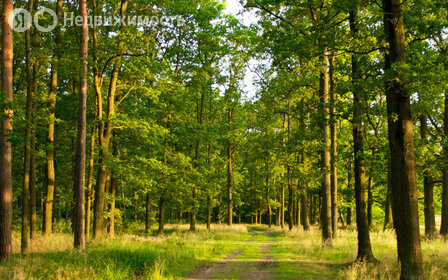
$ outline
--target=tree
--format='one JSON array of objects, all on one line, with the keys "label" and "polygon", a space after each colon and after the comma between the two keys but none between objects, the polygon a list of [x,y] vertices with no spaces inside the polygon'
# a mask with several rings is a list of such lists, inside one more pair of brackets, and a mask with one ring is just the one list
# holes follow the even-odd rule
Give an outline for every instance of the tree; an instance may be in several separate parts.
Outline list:
[{"label": "tree", "polygon": [[393,215],[397,236],[398,257],[401,265],[401,279],[424,279],[418,217],[418,197],[416,179],[414,147],[413,128],[409,92],[404,71],[407,64],[404,20],[402,12],[405,4],[398,0],[383,0],[385,30],[389,47],[389,54],[386,63],[386,87],[388,119],[388,130],[391,159],[392,199],[392,205]]},{"label": "tree", "polygon": [[75,175],[74,190],[75,200],[74,235],[74,246],[82,250],[85,248],[85,176],[86,146],[86,121],[87,87],[87,83],[88,69],[87,65],[88,49],[88,34],[87,11],[87,7],[86,0],[80,0],[79,3],[80,14],[82,18],[81,34],[80,41],[80,59],[81,63],[80,72],[79,95],[78,120],[78,128],[77,145],[75,165]]},{"label": "tree", "polygon": [[[373,255],[370,242],[369,227],[367,212],[365,165],[364,145],[363,141],[364,133],[363,116],[364,94],[361,83],[362,77],[362,71],[360,67],[359,55],[353,53],[352,58],[352,72],[353,94],[353,131],[354,153],[355,196],[356,204],[356,218],[358,233],[358,253],[357,260],[364,262],[373,261]],[[355,7],[350,13],[350,28],[354,39],[358,34],[358,7]]]},{"label": "tree", "polygon": [[1,84],[3,109],[3,113],[1,119],[0,144],[0,261],[9,257],[12,253],[12,236],[11,232],[12,216],[12,167],[11,163],[12,157],[11,140],[13,111],[11,107],[13,99],[13,32],[8,22],[8,19],[13,10],[13,0],[3,0],[2,5],[2,38],[1,47]]},{"label": "tree", "polygon": [[[54,155],[54,142],[55,116],[56,99],[58,83],[58,71],[61,36],[60,28],[58,25],[56,28],[55,45],[53,51],[53,57],[51,65],[50,90],[49,95],[49,118],[47,140],[47,182],[45,200],[43,219],[43,234],[47,236],[52,234],[53,207],[55,186]],[[63,0],[58,0],[56,4],[56,12],[58,19],[61,19]]]}]

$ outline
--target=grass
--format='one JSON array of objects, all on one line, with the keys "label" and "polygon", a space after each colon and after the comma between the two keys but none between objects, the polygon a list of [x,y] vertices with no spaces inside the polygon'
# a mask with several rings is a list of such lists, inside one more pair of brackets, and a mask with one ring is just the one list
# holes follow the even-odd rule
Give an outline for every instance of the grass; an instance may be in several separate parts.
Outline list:
[{"label": "grass", "polygon": [[[196,233],[190,233],[187,225],[168,225],[169,234],[159,237],[145,235],[137,225],[133,230],[139,234],[133,234],[129,231],[112,240],[89,241],[85,251],[80,252],[72,248],[73,236],[65,233],[58,233],[48,238],[40,237],[33,242],[32,252],[25,256],[19,255],[20,243],[19,233],[13,232],[14,257],[0,265],[0,279],[180,279],[189,273],[194,267],[218,260],[240,249],[242,253],[235,257],[225,275],[218,275],[223,279],[238,279],[258,269],[258,263],[268,254],[274,265],[266,269],[278,279],[399,279],[399,269],[397,263],[395,235],[392,231],[374,231],[371,235],[373,253],[378,260],[376,264],[364,265],[353,263],[356,256],[356,231],[348,229],[338,231],[338,237],[331,248],[322,248],[320,231],[316,228],[306,232],[295,228],[292,232],[275,227],[269,229],[263,226],[251,227],[237,225],[230,228],[223,225],[213,225],[211,231],[207,231],[204,225],[199,227]],[[431,241],[423,240],[422,245],[427,280],[448,279],[448,243],[441,239]]]}]

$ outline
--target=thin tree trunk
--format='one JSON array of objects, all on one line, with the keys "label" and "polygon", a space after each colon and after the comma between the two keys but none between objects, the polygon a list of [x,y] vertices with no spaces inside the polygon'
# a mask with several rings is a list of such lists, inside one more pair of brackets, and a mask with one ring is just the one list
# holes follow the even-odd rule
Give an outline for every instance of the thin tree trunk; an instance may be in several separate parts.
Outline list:
[{"label": "thin tree trunk", "polygon": [[[372,224],[372,219],[373,199],[373,167],[371,167],[369,171],[369,175],[367,187],[367,212],[368,222],[369,228]],[[375,150],[373,147],[372,152],[372,158],[375,158]]]},{"label": "thin tree trunk", "polygon": [[[356,54],[352,54],[352,72],[353,94],[353,131],[354,153],[355,194],[356,210],[356,219],[358,234],[358,251],[357,260],[363,262],[368,262],[374,259],[371,247],[367,209],[365,177],[364,139],[364,127],[363,122],[364,118],[363,109],[364,98],[361,85],[362,76],[362,72],[359,60],[359,56]],[[353,38],[357,38],[358,34],[358,25],[357,18],[358,14],[357,7],[352,11],[350,13],[350,27]]]},{"label": "thin tree trunk", "polygon": [[[440,233],[444,238],[448,238],[448,166],[444,166],[442,169],[442,201],[441,220],[441,224]],[[445,93],[444,116],[444,131],[445,142],[448,138],[448,92]],[[445,157],[448,153],[448,149],[444,147],[443,153],[444,151]]]},{"label": "thin tree trunk", "polygon": [[92,191],[94,172],[94,163],[95,151],[96,129],[97,126],[94,122],[92,125],[92,131],[90,141],[90,152],[88,170],[88,180],[87,190],[86,213],[86,238],[89,239],[90,237],[91,213],[91,207],[93,198]]},{"label": "thin tree trunk", "polygon": [[337,159],[338,155],[337,132],[336,109],[336,98],[335,94],[336,89],[334,72],[335,56],[333,52],[330,59],[330,112],[331,150],[331,204],[332,226],[332,230],[333,238],[337,236],[338,222],[338,184]]},{"label": "thin tree trunk", "polygon": [[[196,229],[196,219],[198,204],[197,199],[198,201],[198,188],[197,184],[194,184],[193,193],[193,198],[192,213],[190,223],[190,231],[195,231]],[[204,122],[205,100],[205,90],[202,90],[201,93],[200,107],[198,113],[198,122],[201,128]],[[200,173],[200,166],[201,146],[200,135],[197,135],[196,143],[196,147],[195,154],[196,160],[195,162],[196,168]]]},{"label": "thin tree trunk", "polygon": [[[156,234],[160,235],[163,234],[164,230],[165,218],[165,205],[166,201],[167,185],[166,187],[167,181],[166,174],[163,174],[163,186],[161,190],[160,198],[159,203],[159,224],[158,233]],[[163,158],[163,162],[166,167],[168,162],[167,163],[168,143],[168,139],[166,136],[164,140]],[[167,122],[166,124],[168,131],[170,131],[171,123],[170,125],[171,119],[171,114],[168,114],[167,118]]]},{"label": "thin tree trunk", "polygon": [[146,195],[146,216],[145,231],[146,233],[150,233],[151,231],[152,213],[151,198],[151,194],[148,192]]},{"label": "thin tree trunk", "polygon": [[[36,147],[36,136],[35,121],[34,121],[36,109],[36,104],[37,103],[33,102],[32,114],[31,131],[31,143],[30,166],[30,179],[29,183],[30,191],[30,237],[32,240],[36,238],[37,234],[37,211],[36,206],[37,200],[36,177],[35,153]],[[38,79],[38,63],[35,59],[33,66],[33,99],[37,101]],[[35,33],[33,40],[34,45],[36,45],[36,39],[37,33]],[[35,4],[37,7],[37,0]]]},{"label": "thin tree trunk", "polygon": [[78,126],[77,146],[76,155],[74,189],[75,203],[74,228],[75,233],[74,238],[74,246],[82,250],[85,248],[85,179],[86,141],[86,117],[87,95],[87,80],[88,70],[87,66],[88,48],[88,33],[87,10],[86,0],[79,0],[80,17],[84,20],[81,29],[81,33],[80,56],[82,64],[81,71],[79,90]]},{"label": "thin tree trunk", "polygon": [[288,169],[288,222],[289,230],[292,230],[294,225],[294,221],[293,217],[294,209],[293,199],[294,193],[291,176],[291,172],[289,166]]},{"label": "thin tree trunk", "polygon": [[[432,239],[436,237],[437,233],[435,220],[434,199],[434,186],[435,184],[430,172],[432,171],[424,169],[423,172],[424,181],[423,179],[424,189],[424,206],[425,228],[425,234],[427,238]],[[420,132],[423,143],[428,144],[427,133],[427,119],[426,115],[420,116]]]},{"label": "thin tree trunk", "polygon": [[[228,194],[227,192],[228,200],[228,214],[227,223],[230,227],[231,226],[233,222],[233,200],[232,196],[233,192],[233,154],[231,141],[229,138],[228,141],[227,145],[228,165],[227,188]],[[228,114],[228,118],[229,132],[231,131],[232,127],[232,111],[229,107]]]},{"label": "thin tree trunk", "polygon": [[[395,228],[396,226],[398,255],[401,266],[401,279],[424,279],[418,217],[418,197],[416,179],[413,127],[409,92],[405,78],[400,76],[399,72],[395,72],[395,77],[390,78],[386,86],[389,142],[392,165],[391,173],[392,179],[392,206]],[[402,10],[405,4],[400,0],[383,0],[385,30],[389,45],[389,57],[390,61],[386,62],[386,71],[388,71],[394,63],[407,64],[406,51],[406,42]]]},{"label": "thin tree trunk", "polygon": [[324,246],[332,246],[332,234],[331,201],[331,179],[330,170],[331,166],[330,147],[330,135],[329,114],[330,116],[329,107],[329,76],[327,66],[329,62],[328,54],[325,48],[322,57],[322,68],[320,76],[320,87],[319,91],[320,97],[320,113],[323,119],[320,125],[323,132],[323,147],[321,151],[321,171],[324,173],[321,185],[322,208],[321,213],[321,218],[322,240]]},{"label": "thin tree trunk", "polygon": [[387,172],[388,180],[387,191],[385,205],[385,213],[384,226],[383,230],[385,230],[389,228],[393,228],[392,206],[392,199],[391,195],[392,189],[391,167],[391,162],[389,157],[388,168],[388,174]]},{"label": "thin tree trunk", "polygon": [[[109,237],[114,238],[115,236],[115,224],[116,200],[117,190],[118,180],[116,176],[116,172],[112,171],[111,173],[110,171],[110,196],[111,194],[110,203],[110,208],[109,229]],[[114,139],[113,140],[113,156],[117,158],[120,156],[120,153],[118,145],[118,133],[114,131],[113,135]]]},{"label": "thin tree trunk", "polygon": [[[53,57],[51,63],[51,71],[49,99],[49,118],[47,140],[47,177],[46,193],[43,220],[43,235],[48,236],[52,234],[53,206],[55,183],[54,156],[54,134],[55,118],[56,96],[58,81],[58,67],[60,48],[61,34],[59,25],[56,28],[55,45],[53,52]],[[61,20],[62,14],[62,10],[63,0],[57,0],[56,9],[57,18]]]},{"label": "thin tree trunk", "polygon": [[267,171],[266,176],[266,197],[267,207],[268,223],[269,227],[272,227],[272,210],[270,202],[270,172],[269,159],[267,159],[266,162],[266,167]]}]

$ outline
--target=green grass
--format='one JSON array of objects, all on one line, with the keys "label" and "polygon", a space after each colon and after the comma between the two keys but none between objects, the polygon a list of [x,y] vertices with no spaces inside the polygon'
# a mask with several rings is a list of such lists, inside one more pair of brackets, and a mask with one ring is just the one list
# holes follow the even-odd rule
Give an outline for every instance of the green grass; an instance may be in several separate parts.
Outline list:
[{"label": "green grass", "polygon": [[[201,225],[196,233],[189,233],[187,225],[169,225],[169,234],[161,237],[147,236],[136,226],[136,234],[124,233],[115,239],[89,242],[85,251],[80,252],[72,248],[73,236],[63,233],[58,233],[48,238],[40,237],[33,242],[32,252],[25,256],[19,255],[20,243],[19,233],[15,232],[13,237],[14,257],[0,265],[0,279],[180,279],[188,274],[194,267],[218,260],[238,250],[242,252],[230,262],[228,269],[215,276],[225,279],[239,279],[259,269],[260,260],[268,255],[275,264],[264,269],[279,279],[398,279],[399,271],[397,263],[395,235],[392,231],[376,231],[371,233],[373,253],[378,260],[376,264],[364,265],[353,263],[357,253],[356,231],[348,229],[338,231],[338,237],[331,248],[322,248],[320,231],[316,228],[306,232],[295,228],[292,232],[275,227],[271,229],[261,226],[254,227],[238,226],[231,227],[214,225],[209,232]],[[428,279],[448,279],[448,243],[441,239],[431,241],[423,240],[422,245],[425,269]]]}]

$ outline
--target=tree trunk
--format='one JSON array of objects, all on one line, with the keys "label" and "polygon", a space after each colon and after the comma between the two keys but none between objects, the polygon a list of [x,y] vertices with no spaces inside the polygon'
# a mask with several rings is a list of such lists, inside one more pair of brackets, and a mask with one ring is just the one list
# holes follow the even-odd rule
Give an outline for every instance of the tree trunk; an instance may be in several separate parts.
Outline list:
[{"label": "tree trunk", "polygon": [[[33,101],[31,129],[31,143],[30,166],[30,179],[29,183],[30,191],[30,237],[32,240],[36,238],[37,234],[37,211],[36,206],[37,200],[36,177],[35,150],[36,152],[36,136],[35,121],[34,121],[36,109],[36,105]],[[37,100],[38,82],[38,63],[35,59],[33,66],[34,69],[33,74],[33,99]],[[37,33],[35,33],[33,40],[36,46],[36,39]],[[37,0],[35,4],[37,7]]]},{"label": "tree trunk", "polygon": [[[118,180],[116,175],[116,171],[111,171],[110,174],[110,195],[111,195],[110,199],[109,230],[109,237],[114,238],[115,236],[115,231],[116,201],[117,190]],[[120,153],[118,145],[118,133],[114,131],[113,135],[114,139],[113,140],[113,156],[117,158],[120,156]]]},{"label": "tree trunk", "polygon": [[94,122],[92,125],[92,131],[90,141],[90,152],[88,170],[88,181],[87,190],[86,213],[86,238],[89,239],[90,237],[91,211],[91,207],[93,198],[92,190],[94,173],[94,157],[95,155],[96,125]]},{"label": "tree trunk", "polygon": [[148,192],[146,195],[146,216],[145,231],[146,233],[150,233],[151,231],[152,213],[151,200],[151,194]]},{"label": "tree trunk", "polygon": [[[406,80],[396,71],[393,77],[388,81],[386,86],[389,142],[392,165],[391,173],[392,179],[392,209],[396,228],[398,255],[401,266],[401,279],[424,279],[418,217],[418,197],[416,179],[414,146],[413,125],[409,93]],[[406,43],[402,10],[405,4],[400,0],[383,0],[385,30],[389,45],[389,57],[390,61],[386,62],[386,71],[389,71],[394,63],[406,64]]]},{"label": "tree trunk", "polygon": [[[426,167],[423,171],[423,175],[424,179],[423,181],[424,187],[424,206],[425,228],[425,234],[427,238],[432,239],[436,237],[437,233],[435,220],[434,201],[434,196],[433,192],[435,183],[431,175],[431,171]],[[421,138],[424,144],[428,146],[427,131],[427,118],[425,114],[420,117],[420,130]]]},{"label": "tree trunk", "polygon": [[[21,247],[21,253],[27,253],[29,250],[30,237],[29,230],[30,199],[29,195],[30,175],[31,142],[32,120],[33,96],[33,83],[31,49],[31,28],[29,28],[25,34],[26,62],[27,86],[26,119],[25,147],[24,158],[24,171],[22,195],[22,224]],[[28,10],[31,14],[33,13],[34,1],[30,0],[28,3]]]},{"label": "tree trunk", "polygon": [[292,182],[290,171],[290,169],[288,166],[288,225],[290,232],[293,228],[294,224],[293,214],[294,212],[293,205],[294,207],[293,200],[294,192]]},{"label": "tree trunk", "polygon": [[[441,224],[440,233],[444,238],[448,238],[448,167],[446,164],[442,169],[442,201],[441,220]],[[444,134],[445,142],[448,138],[448,92],[445,93],[444,116]],[[444,147],[443,151],[445,156],[448,154],[448,148]]]},{"label": "tree trunk", "polygon": [[[368,222],[369,228],[372,224],[372,219],[373,199],[373,168],[372,166],[369,170],[369,175],[367,187],[367,212]],[[372,158],[374,159],[376,155],[375,154],[375,150],[376,149],[372,148]]]},{"label": "tree trunk", "polygon": [[0,261],[9,257],[12,253],[12,235],[11,231],[12,217],[12,154],[11,139],[13,111],[11,107],[13,100],[13,32],[8,22],[8,17],[13,11],[13,0],[3,0],[2,4],[2,37],[1,60],[1,88],[3,92],[2,97],[2,102],[8,105],[3,108],[3,112],[1,120],[0,143]]},{"label": "tree trunk", "polygon": [[305,189],[302,195],[301,196],[301,205],[302,203],[301,212],[301,220],[303,228],[306,231],[308,231],[310,227],[309,221],[308,210],[308,197]]},{"label": "tree trunk", "polygon": [[[196,229],[196,219],[198,204],[197,202],[198,198],[198,188],[197,184],[194,184],[193,193],[193,198],[192,213],[190,223],[190,231],[195,231]],[[204,88],[201,92],[201,94],[200,107],[198,113],[198,122],[201,128],[203,126],[204,120],[205,98],[205,92]],[[201,146],[200,135],[197,135],[196,144],[195,156],[196,160],[195,162],[196,168],[200,174],[201,164],[200,166]]]},{"label": "tree trunk", "polygon": [[352,219],[353,213],[352,213],[353,211],[351,206],[347,207],[347,226],[353,225],[352,224]]},{"label": "tree trunk", "polygon": [[388,168],[388,175],[387,173],[388,179],[387,192],[386,196],[385,209],[385,213],[384,226],[383,230],[385,230],[389,228],[393,228],[392,206],[392,199],[391,195],[392,189],[391,167],[390,157],[389,159]]},{"label": "tree trunk", "polygon": [[337,133],[337,121],[335,116],[336,114],[336,100],[335,91],[336,89],[334,73],[335,56],[333,52],[330,59],[330,112],[331,150],[331,208],[332,226],[332,230],[333,238],[337,236],[338,222],[338,184],[337,161],[338,154]]},{"label": "tree trunk", "polygon": [[[233,196],[232,198],[233,190],[233,157],[232,144],[230,139],[229,137],[227,145],[228,163],[228,174],[227,178],[228,198],[228,216],[227,223],[230,227],[231,226],[233,221]],[[228,114],[228,118],[229,132],[231,131],[232,125],[232,111],[229,107]]]},{"label": "tree trunk", "polygon": [[322,240],[324,246],[332,246],[332,234],[331,201],[331,179],[330,170],[331,166],[330,149],[330,139],[329,110],[329,78],[327,66],[329,62],[327,51],[325,48],[322,57],[322,68],[320,76],[320,87],[319,91],[320,97],[320,112],[322,120],[320,124],[323,135],[323,142],[322,140],[323,147],[321,151],[321,170],[323,173],[323,177],[321,185],[322,208],[321,213],[321,218]]},{"label": "tree trunk", "polygon": [[[356,212],[356,219],[358,234],[358,251],[357,260],[363,262],[368,262],[374,259],[371,247],[368,218],[367,213],[367,207],[365,177],[365,161],[363,137],[364,135],[364,127],[363,123],[364,119],[363,107],[364,99],[364,95],[361,83],[362,79],[362,72],[359,60],[359,56],[356,54],[352,54],[352,73],[353,95],[353,131],[354,153],[355,194]],[[350,27],[353,38],[357,38],[358,35],[357,8],[355,10],[350,12]]]},{"label": "tree trunk", "polygon": [[76,153],[74,189],[75,201],[74,230],[75,231],[74,242],[74,246],[82,250],[85,246],[85,179],[86,141],[86,116],[87,94],[87,81],[88,69],[87,65],[88,49],[88,29],[86,0],[79,0],[80,15],[83,20],[81,31],[80,57],[82,62],[79,91],[78,125],[77,148]]},{"label": "tree trunk", "polygon": [[[48,236],[52,234],[53,206],[55,183],[54,156],[54,133],[55,119],[56,97],[58,81],[58,69],[61,35],[59,24],[56,28],[55,45],[53,52],[53,57],[51,63],[51,76],[50,81],[49,104],[49,118],[47,138],[47,164],[46,173],[47,180],[43,219],[43,235]],[[61,20],[62,14],[62,10],[63,0],[57,0],[56,9],[57,18]]]},{"label": "tree trunk", "polygon": [[[159,235],[163,234],[164,230],[165,218],[165,210],[166,196],[167,188],[166,184],[167,184],[166,174],[162,174],[163,180],[163,186],[161,190],[160,198],[159,203],[159,226],[157,235],[158,234]],[[168,139],[166,136],[164,140],[163,158],[163,162],[166,167],[168,162],[167,163],[168,143]],[[169,113],[167,117],[167,123],[166,121],[167,130],[170,131],[171,123],[170,125],[171,119],[171,114]]]},{"label": "tree trunk", "polygon": [[266,167],[267,171],[266,176],[266,197],[267,207],[268,223],[269,227],[272,227],[272,210],[270,202],[270,174],[269,159],[267,159],[266,162]]}]

